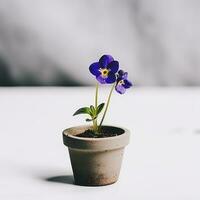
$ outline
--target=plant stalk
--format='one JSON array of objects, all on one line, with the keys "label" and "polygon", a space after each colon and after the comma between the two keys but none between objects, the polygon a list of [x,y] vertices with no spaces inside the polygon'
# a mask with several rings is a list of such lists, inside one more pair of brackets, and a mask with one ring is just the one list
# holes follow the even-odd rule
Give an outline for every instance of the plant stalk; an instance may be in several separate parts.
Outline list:
[{"label": "plant stalk", "polygon": [[103,114],[102,118],[99,125],[99,131],[100,131],[102,124],[104,120],[105,116],[107,112],[111,97],[113,90],[115,87],[115,83],[114,83],[111,89],[106,103],[106,107]]},{"label": "plant stalk", "polygon": [[[97,113],[98,99],[98,90],[99,86],[97,81],[96,87],[95,98],[95,109]],[[93,126],[94,132],[97,132],[98,130],[98,125],[97,118],[93,120]]]}]

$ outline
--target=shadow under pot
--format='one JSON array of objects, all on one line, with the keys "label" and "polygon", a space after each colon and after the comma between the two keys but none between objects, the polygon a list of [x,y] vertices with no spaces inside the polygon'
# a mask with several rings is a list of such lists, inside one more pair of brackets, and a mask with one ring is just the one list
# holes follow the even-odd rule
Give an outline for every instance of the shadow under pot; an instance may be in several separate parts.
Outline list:
[{"label": "shadow under pot", "polygon": [[116,133],[117,136],[108,137],[100,138],[85,138],[77,136],[78,135],[89,129],[93,128],[89,126],[79,126],[75,127],[69,128],[63,131],[63,139],[64,143],[68,148],[72,167],[75,181],[75,184],[79,185],[92,186],[101,186],[110,184],[115,183],[118,179],[119,175],[125,146],[129,143],[130,132],[127,129],[110,126],[102,126],[102,132],[109,132]]}]

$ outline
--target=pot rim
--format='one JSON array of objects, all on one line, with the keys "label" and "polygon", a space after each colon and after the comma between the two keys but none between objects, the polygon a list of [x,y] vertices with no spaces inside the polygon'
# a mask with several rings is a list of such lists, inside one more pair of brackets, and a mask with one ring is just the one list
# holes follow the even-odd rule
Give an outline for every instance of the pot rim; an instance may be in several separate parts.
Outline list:
[{"label": "pot rim", "polygon": [[84,125],[80,126],[75,126],[64,130],[63,133],[63,141],[65,145],[72,149],[77,149],[93,151],[105,150],[122,148],[126,146],[129,142],[130,132],[128,129],[120,127],[114,126],[105,125],[102,127],[111,127],[121,129],[124,131],[122,134],[115,136],[108,137],[102,138],[86,138],[74,136],[79,133],[75,132],[72,131],[77,130],[83,131],[87,129],[87,128],[91,128],[92,126]]},{"label": "pot rim", "polygon": [[117,138],[118,140],[121,136],[122,137],[127,134],[129,135],[130,133],[129,129],[122,127],[115,126],[111,125],[104,125],[101,127],[110,127],[122,129],[124,132],[122,134],[115,136],[106,137],[102,138],[94,138],[78,137],[76,136],[71,134],[67,134],[67,131],[69,131],[76,128],[84,128],[82,127],[88,128],[92,128],[92,126],[84,125],[78,125],[80,126],[75,126],[68,128],[63,131],[63,135],[65,136],[79,140],[89,141],[94,140],[98,141],[105,140],[112,140]]}]

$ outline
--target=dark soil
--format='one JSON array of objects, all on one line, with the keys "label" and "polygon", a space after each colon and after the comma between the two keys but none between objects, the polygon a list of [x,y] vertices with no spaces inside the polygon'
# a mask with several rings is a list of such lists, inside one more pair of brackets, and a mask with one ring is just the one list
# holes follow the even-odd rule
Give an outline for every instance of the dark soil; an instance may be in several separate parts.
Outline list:
[{"label": "dark soil", "polygon": [[75,136],[78,136],[76,137],[91,138],[101,138],[112,137],[120,135],[124,133],[125,132],[121,129],[113,127],[114,128],[110,127],[102,127],[102,129],[100,133],[96,133],[92,130],[89,129]]}]

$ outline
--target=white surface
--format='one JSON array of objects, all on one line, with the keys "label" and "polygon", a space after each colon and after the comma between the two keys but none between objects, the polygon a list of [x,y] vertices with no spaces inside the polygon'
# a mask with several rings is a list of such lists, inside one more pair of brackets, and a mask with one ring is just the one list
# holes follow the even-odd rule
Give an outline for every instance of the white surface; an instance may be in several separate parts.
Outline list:
[{"label": "white surface", "polygon": [[[200,121],[200,88],[186,89],[188,88],[137,88],[129,91],[124,95],[113,94],[110,111],[106,118],[107,124],[120,125],[128,128],[132,131],[131,142],[125,152],[124,158],[119,181],[113,185],[102,187],[85,187],[77,186],[72,184],[72,172],[67,150],[62,143],[62,137],[61,133],[64,128],[85,123],[83,116],[72,117],[73,112],[81,106],[90,105],[93,100],[94,88],[0,88],[0,192],[0,199],[3,200],[11,199],[15,200],[40,199],[85,199],[89,200],[108,199],[114,198],[118,200],[124,199],[129,200],[138,199],[167,200],[200,199]],[[68,176],[63,179],[66,183],[56,182],[57,176]],[[101,92],[106,94],[107,90],[101,89]],[[48,178],[56,181],[47,181]]]}]

